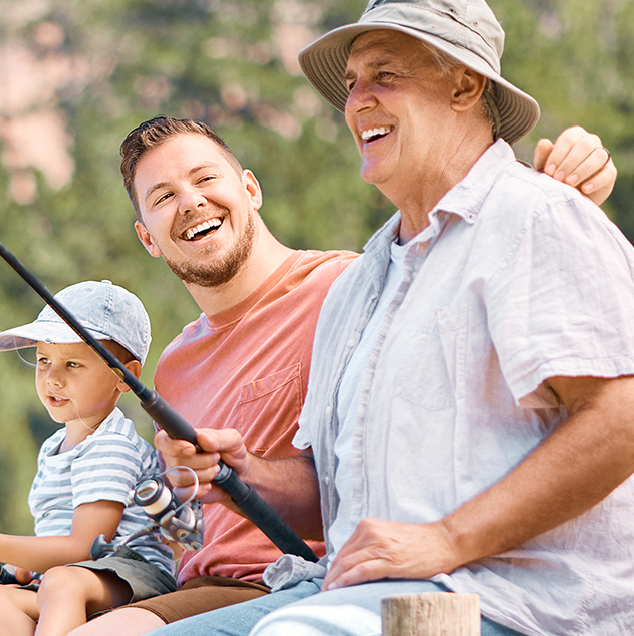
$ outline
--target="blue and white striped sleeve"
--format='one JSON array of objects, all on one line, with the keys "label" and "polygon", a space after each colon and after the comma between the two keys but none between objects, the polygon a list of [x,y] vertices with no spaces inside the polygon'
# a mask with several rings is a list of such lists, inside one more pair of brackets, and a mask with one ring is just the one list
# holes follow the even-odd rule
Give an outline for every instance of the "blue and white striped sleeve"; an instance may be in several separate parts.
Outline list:
[{"label": "blue and white striped sleeve", "polygon": [[102,500],[113,501],[126,504],[130,490],[136,486],[143,472],[143,459],[141,449],[126,436],[114,432],[95,437],[82,453],[72,462],[71,479],[73,498],[73,507]]}]

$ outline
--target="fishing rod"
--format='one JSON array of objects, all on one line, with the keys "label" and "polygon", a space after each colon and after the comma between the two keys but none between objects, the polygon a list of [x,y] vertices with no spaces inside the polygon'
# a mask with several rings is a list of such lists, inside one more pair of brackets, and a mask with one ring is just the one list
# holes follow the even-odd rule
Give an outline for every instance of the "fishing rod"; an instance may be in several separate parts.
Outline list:
[{"label": "fishing rod", "polygon": [[[0,255],[18,274],[103,361],[136,395],[140,399],[142,407],[170,437],[190,442],[200,450],[196,440],[196,430],[155,391],[150,389],[131,372],[103,345],[82,326],[72,313],[59,303],[41,281],[29,270],[0,242]],[[220,461],[220,471],[213,481],[228,493],[234,503],[247,518],[263,531],[282,552],[300,556],[308,561],[317,562],[318,558],[312,550],[259,494],[253,487],[242,481],[231,467]]]}]

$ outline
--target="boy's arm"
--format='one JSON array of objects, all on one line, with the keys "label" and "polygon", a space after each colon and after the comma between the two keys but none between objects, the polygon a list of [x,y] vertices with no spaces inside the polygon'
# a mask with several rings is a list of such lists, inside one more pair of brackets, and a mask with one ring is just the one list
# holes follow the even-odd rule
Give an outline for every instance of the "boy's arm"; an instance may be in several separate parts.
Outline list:
[{"label": "boy's arm", "polygon": [[105,534],[107,541],[111,540],[120,522],[124,507],[122,503],[111,501],[99,501],[80,505],[74,511],[70,535],[66,536],[46,537],[16,536],[0,534],[0,560],[31,571],[42,573],[52,567],[90,559],[90,548],[95,538],[100,534]]}]

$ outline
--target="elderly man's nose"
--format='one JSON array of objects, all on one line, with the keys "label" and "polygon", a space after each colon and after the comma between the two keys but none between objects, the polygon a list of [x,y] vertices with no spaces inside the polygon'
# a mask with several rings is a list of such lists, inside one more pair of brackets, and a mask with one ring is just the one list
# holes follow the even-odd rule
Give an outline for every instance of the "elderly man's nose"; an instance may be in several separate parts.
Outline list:
[{"label": "elderly man's nose", "polygon": [[371,107],[376,104],[377,99],[371,83],[365,82],[359,80],[354,85],[349,92],[346,104],[346,113],[351,112],[357,112]]}]

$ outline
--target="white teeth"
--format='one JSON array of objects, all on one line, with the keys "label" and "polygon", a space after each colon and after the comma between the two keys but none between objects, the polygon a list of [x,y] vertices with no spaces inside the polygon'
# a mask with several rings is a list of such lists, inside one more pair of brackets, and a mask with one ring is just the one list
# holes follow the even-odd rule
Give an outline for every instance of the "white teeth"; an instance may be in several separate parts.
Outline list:
[{"label": "white teeth", "polygon": [[208,229],[217,229],[221,224],[221,220],[216,218],[209,221],[205,221],[197,226],[193,228],[191,228],[185,232],[185,240],[192,240],[198,233]]},{"label": "white teeth", "polygon": [[370,139],[375,137],[380,136],[386,135],[394,129],[391,127],[381,127],[383,128],[378,128],[370,130],[364,131],[362,132],[361,136],[364,141],[368,141]]}]

